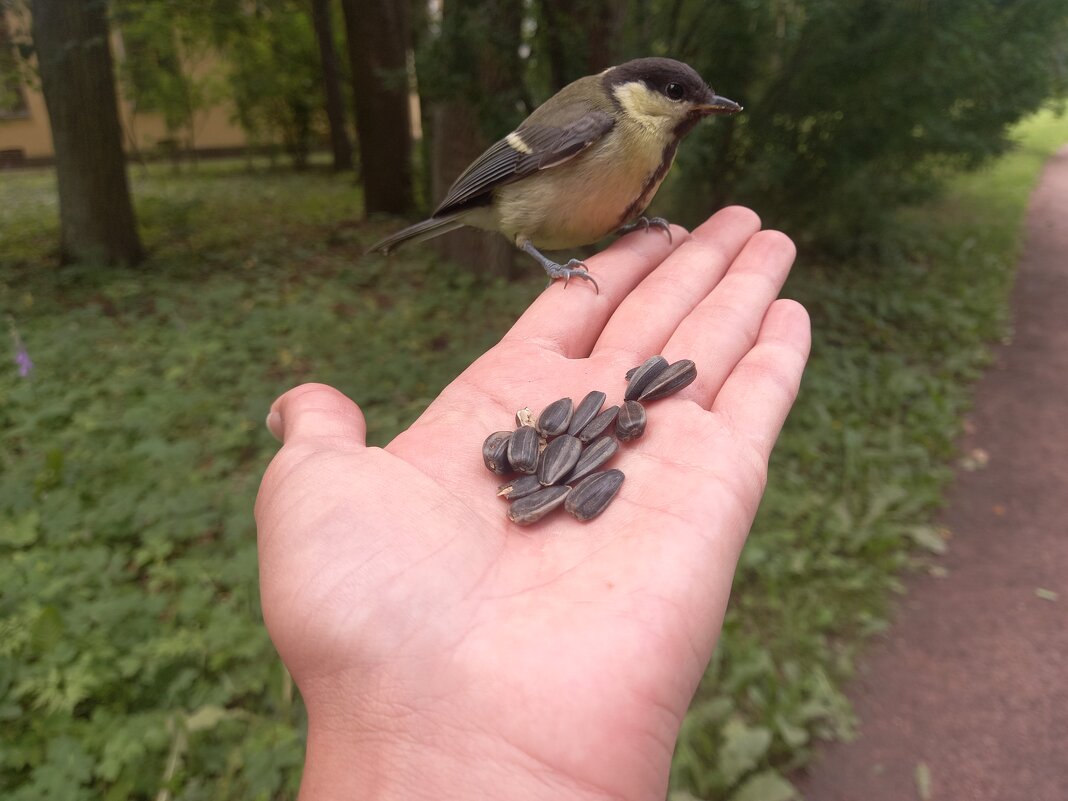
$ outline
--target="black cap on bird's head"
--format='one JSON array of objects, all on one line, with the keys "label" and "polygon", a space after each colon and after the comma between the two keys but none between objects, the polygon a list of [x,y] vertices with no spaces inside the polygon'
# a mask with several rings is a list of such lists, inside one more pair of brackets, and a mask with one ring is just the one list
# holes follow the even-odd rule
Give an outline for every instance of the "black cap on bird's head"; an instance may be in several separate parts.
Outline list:
[{"label": "black cap on bird's head", "polygon": [[685,63],[667,58],[649,57],[632,60],[607,70],[604,74],[604,81],[609,94],[613,94],[616,87],[632,83],[639,82],[651,91],[661,95],[674,103],[685,104],[688,108],[689,114],[698,117],[714,114],[732,114],[741,111],[742,107],[732,100],[716,95],[695,70]]}]

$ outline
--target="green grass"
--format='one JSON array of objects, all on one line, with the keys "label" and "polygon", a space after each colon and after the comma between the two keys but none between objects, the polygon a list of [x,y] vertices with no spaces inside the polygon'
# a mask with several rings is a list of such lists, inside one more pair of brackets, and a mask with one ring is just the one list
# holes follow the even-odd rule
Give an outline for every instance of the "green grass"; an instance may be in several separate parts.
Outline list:
[{"label": "green grass", "polygon": [[45,171],[0,177],[0,308],[17,328],[36,366],[30,378],[21,380],[7,355],[0,371],[0,785],[5,800],[154,798],[164,788],[176,799],[294,798],[303,752],[303,711],[263,629],[259,610],[252,503],[261,473],[276,445],[262,425],[270,400],[305,379],[328,382],[358,398],[366,410],[371,441],[382,445],[409,422],[473,357],[496,341],[544,283],[535,273],[523,284],[479,283],[461,269],[434,263],[425,248],[391,260],[361,258],[367,245],[396,223],[358,224],[360,197],[348,179],[285,172],[248,174],[238,162],[173,176],[166,167],[132,171],[137,204],[151,258],[142,269],[55,268],[49,256],[56,236],[54,177]]},{"label": "green grass", "polygon": [[[518,283],[482,282],[417,248],[388,261],[361,254],[395,222],[359,223],[360,197],[349,181],[318,172],[296,174],[223,161],[174,175],[165,165],[131,173],[149,260],[140,270],[54,266],[57,230],[54,178],[47,170],[0,175],[0,310],[18,331],[36,365],[30,378],[20,378],[10,358],[0,365],[0,782],[5,799],[150,799],[293,799],[303,754],[303,709],[264,632],[259,612],[251,505],[262,469],[275,446],[261,424],[270,399],[300,380],[325,380],[361,400],[372,442],[383,444],[478,354],[498,338],[545,283],[534,270]],[[675,763],[674,786],[701,798],[772,799],[790,790],[778,776],[805,761],[814,738],[848,734],[852,718],[841,691],[862,638],[884,625],[888,602],[918,550],[943,546],[929,522],[943,495],[955,435],[989,342],[1002,335],[1022,205],[1060,124],[1046,115],[1021,128],[1022,148],[983,174],[957,179],[945,202],[905,216],[881,264],[816,264],[802,255],[787,291],[812,309],[816,342],[801,396],[774,457],[770,488],[743,558],[721,646],[685,726]]]}]

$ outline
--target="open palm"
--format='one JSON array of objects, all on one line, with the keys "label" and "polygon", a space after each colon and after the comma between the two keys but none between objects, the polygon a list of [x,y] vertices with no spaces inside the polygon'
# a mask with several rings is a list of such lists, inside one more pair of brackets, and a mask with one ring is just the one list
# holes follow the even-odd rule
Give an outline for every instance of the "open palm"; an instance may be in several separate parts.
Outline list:
[{"label": "open palm", "polygon": [[[602,289],[596,296],[587,285],[548,287],[500,343],[458,377],[410,428],[383,449],[365,447],[362,413],[349,399],[321,384],[298,387],[277,400],[269,423],[285,442],[265,476],[257,504],[263,609],[271,637],[300,687],[309,711],[309,745],[301,798],[575,798],[662,799],[678,728],[718,635],[738,555],[763,492],[770,450],[796,394],[809,345],[808,319],[800,305],[776,298],[794,257],[793,245],[781,233],[759,232],[759,220],[745,209],[730,207],[691,234],[673,227],[674,245],[659,231],[631,234],[588,262]],[[620,493],[604,514],[585,524],[560,511],[525,529],[510,523],[494,477],[482,464],[481,443],[490,432],[512,427],[515,410],[601,389],[611,404],[621,402],[625,371],[656,353],[695,360],[699,378],[678,395],[649,404],[646,435],[622,446],[610,464],[627,474]]]}]

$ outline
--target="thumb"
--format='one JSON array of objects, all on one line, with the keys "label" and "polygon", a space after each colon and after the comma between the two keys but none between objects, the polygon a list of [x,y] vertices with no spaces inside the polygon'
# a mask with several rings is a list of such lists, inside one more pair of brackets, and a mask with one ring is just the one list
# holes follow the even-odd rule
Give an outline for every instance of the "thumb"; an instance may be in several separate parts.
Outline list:
[{"label": "thumb", "polygon": [[338,390],[323,384],[307,383],[290,390],[278,398],[272,405],[266,420],[266,424],[271,433],[285,445],[306,439],[342,439],[351,445],[365,445],[366,435],[366,423],[362,412],[356,404]]}]

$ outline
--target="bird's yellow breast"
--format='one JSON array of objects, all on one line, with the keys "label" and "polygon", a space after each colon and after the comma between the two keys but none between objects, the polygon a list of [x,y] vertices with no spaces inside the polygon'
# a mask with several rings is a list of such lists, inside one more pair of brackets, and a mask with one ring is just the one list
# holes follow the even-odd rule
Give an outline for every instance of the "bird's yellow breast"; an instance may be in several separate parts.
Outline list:
[{"label": "bird's yellow breast", "polygon": [[672,141],[670,132],[646,126],[636,119],[623,117],[608,135],[575,158],[557,167],[544,170],[496,190],[495,227],[521,245],[525,239],[539,248],[551,250],[571,248],[596,242],[629,221],[625,216],[636,216],[648,205],[667,170],[660,170],[666,149]]}]

